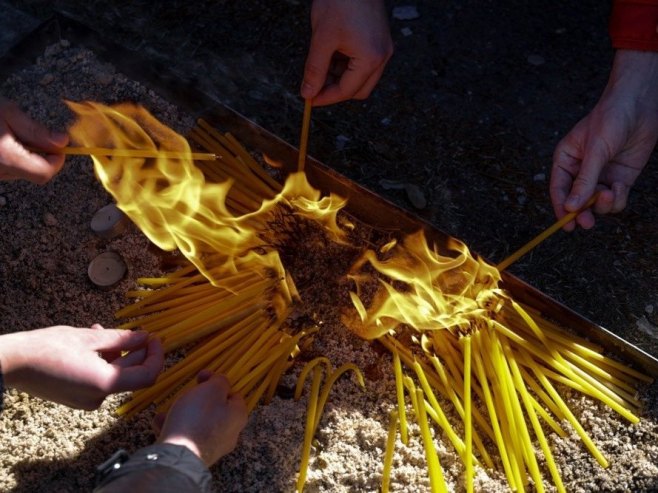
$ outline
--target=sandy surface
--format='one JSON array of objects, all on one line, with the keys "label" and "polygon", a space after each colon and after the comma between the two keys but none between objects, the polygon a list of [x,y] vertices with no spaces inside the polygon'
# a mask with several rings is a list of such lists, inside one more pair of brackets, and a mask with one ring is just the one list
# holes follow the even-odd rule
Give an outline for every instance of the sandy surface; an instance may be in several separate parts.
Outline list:
[{"label": "sandy surface", "polygon": [[[0,324],[3,333],[59,324],[88,326],[95,322],[113,326],[113,312],[126,303],[122,295],[139,275],[158,275],[160,262],[158,254],[134,227],[120,237],[107,242],[94,236],[88,225],[94,213],[111,200],[94,177],[90,161],[85,158],[70,158],[64,171],[43,188],[23,183],[0,183]],[[90,488],[94,467],[120,446],[132,450],[151,442],[148,410],[130,422],[119,420],[111,413],[123,396],[111,397],[97,412],[74,411],[11,391],[6,397],[6,411],[0,418],[0,491],[82,491]],[[355,337],[335,322],[324,327],[312,351],[329,356],[335,365],[353,361],[369,375],[365,393],[347,377],[338,382],[321,423],[307,481],[307,492],[378,491],[388,412],[394,402],[390,359]],[[168,125],[184,133],[194,121],[155,93],[128,79],[84,49],[64,42],[49,47],[36,64],[16,73],[0,87],[2,93],[18,101],[34,117],[56,128],[65,129],[71,118],[61,99],[111,101],[137,100]],[[655,491],[658,485],[658,429],[656,388],[641,391],[647,407],[640,425],[631,425],[589,400],[574,395],[569,401],[578,417],[612,463],[608,470],[601,469],[572,435],[566,439],[550,438],[569,491]],[[297,403],[282,391],[268,406],[257,409],[250,418],[237,450],[212,469],[217,484],[224,491],[292,491],[296,476],[305,420],[305,398]],[[408,448],[397,447],[392,478],[392,490],[412,492],[428,489],[423,451],[416,437]],[[129,266],[127,277],[115,288],[106,292],[96,289],[87,278],[87,265],[97,254],[109,250],[118,252]],[[437,437],[437,445],[450,487],[461,491],[463,470],[452,449]],[[503,484],[498,472],[478,471],[477,491],[499,491]],[[299,367],[295,367],[292,374],[284,377],[283,386],[292,390]]]}]

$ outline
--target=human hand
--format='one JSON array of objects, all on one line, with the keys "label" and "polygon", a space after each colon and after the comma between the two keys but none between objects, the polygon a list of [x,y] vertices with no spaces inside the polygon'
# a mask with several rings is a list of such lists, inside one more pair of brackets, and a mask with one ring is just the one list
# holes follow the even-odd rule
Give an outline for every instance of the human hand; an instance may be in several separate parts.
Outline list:
[{"label": "human hand", "polygon": [[[620,50],[616,53],[609,82],[602,96],[591,112],[577,124],[558,144],[554,153],[550,189],[551,198],[556,216],[561,219],[567,212],[578,211],[597,189],[601,191],[593,208],[596,213],[603,214],[619,212],[625,208],[629,191],[647,162],[658,138],[658,53]],[[589,230],[596,223],[592,211],[588,209],[563,228],[569,232],[577,225]]]},{"label": "human hand", "polygon": [[60,171],[63,165],[65,156],[60,154],[50,154],[42,156],[26,149],[25,145],[31,145],[44,151],[54,152],[66,145],[69,139],[66,134],[49,131],[46,127],[28,117],[16,104],[0,97],[0,180],[10,180],[25,179],[38,184],[44,184]]},{"label": "human hand", "polygon": [[[149,341],[147,333],[115,329],[102,330],[101,325],[95,324],[91,329],[58,326],[8,334],[0,336],[0,364],[4,377],[5,384],[36,396],[72,407],[90,410],[98,408],[108,394],[142,388],[153,384],[163,366],[163,353],[160,341],[153,339]],[[124,356],[120,356],[121,351],[131,351]],[[104,353],[110,362],[100,355]]]},{"label": "human hand", "polygon": [[368,97],[382,75],[385,66],[393,52],[393,44],[388,25],[387,15],[383,0],[314,0],[311,12],[312,35],[305,65],[301,94],[304,99],[312,99],[314,106],[328,105],[351,99],[364,99]]},{"label": "human hand", "polygon": [[247,411],[245,403],[241,396],[236,394],[231,395],[228,381],[223,375],[214,375],[206,369],[197,375],[198,385],[178,398],[169,410],[159,435],[158,442],[185,446],[198,456],[209,467],[235,448],[239,435],[247,421]]}]

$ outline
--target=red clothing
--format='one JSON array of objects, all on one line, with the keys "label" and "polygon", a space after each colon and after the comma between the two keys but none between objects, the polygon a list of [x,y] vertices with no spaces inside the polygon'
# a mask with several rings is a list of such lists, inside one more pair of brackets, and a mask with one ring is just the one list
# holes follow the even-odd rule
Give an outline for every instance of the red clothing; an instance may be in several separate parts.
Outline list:
[{"label": "red clothing", "polygon": [[609,26],[609,32],[614,49],[627,49],[645,51],[658,51],[658,0],[614,0]]}]

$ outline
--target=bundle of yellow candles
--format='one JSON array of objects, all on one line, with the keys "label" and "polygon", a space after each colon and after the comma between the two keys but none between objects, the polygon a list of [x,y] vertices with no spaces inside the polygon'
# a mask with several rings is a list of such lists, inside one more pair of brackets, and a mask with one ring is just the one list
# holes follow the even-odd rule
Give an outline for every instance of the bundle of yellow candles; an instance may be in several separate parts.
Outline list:
[{"label": "bundle of yellow candles", "polygon": [[196,163],[209,179],[219,182],[231,180],[232,186],[227,195],[227,204],[234,213],[242,215],[258,209],[264,200],[274,198],[277,193],[281,192],[282,186],[263,169],[240,143],[229,133],[222,134],[202,119],[198,119],[197,126],[190,131],[190,139],[214,154],[217,162],[209,161],[200,161]]},{"label": "bundle of yellow candles", "polygon": [[[491,330],[476,330],[469,334],[454,335],[449,329],[434,334],[431,343],[424,344],[419,355],[389,334],[378,339],[393,355],[393,364],[398,394],[398,408],[395,413],[395,430],[399,429],[402,444],[406,443],[408,431],[405,390],[421,430],[425,447],[431,447],[432,438],[424,429],[424,415],[428,416],[444,433],[465,464],[466,491],[473,491],[474,463],[493,467],[491,455],[484,444],[488,440],[496,445],[510,489],[520,491],[528,490],[530,478],[536,491],[545,491],[532,437],[536,438],[557,491],[565,491],[540,421],[561,436],[567,435],[561,423],[568,422],[601,466],[607,467],[608,463],[556,390],[555,383],[568,386],[601,401],[632,423],[636,423],[639,402],[633,395],[635,386],[651,379],[601,354],[601,349],[578,339],[549,324],[538,325],[521,306],[511,301],[513,314],[506,308],[499,321],[493,320]],[[436,395],[451,404],[461,417],[464,431],[462,439],[448,421]],[[439,464],[435,459],[435,454],[428,450],[428,466],[433,491],[445,491]],[[415,376],[421,388],[416,390],[411,377],[404,375],[401,363]],[[382,490],[386,492],[390,470],[386,470],[382,482]],[[475,401],[486,408],[485,416],[474,406]],[[389,441],[388,447],[394,447],[394,442]],[[523,320],[515,319],[517,313]],[[513,323],[514,330],[507,327]]]},{"label": "bundle of yellow candles", "polygon": [[[352,297],[357,316],[345,317],[344,322],[355,334],[383,345],[391,354],[396,396],[390,416],[381,487],[383,492],[389,491],[395,446],[409,444],[410,420],[416,420],[424,449],[431,491],[449,491],[436,447],[436,432],[440,430],[464,462],[465,491],[472,492],[476,467],[494,468],[496,453],[511,490],[545,490],[542,470],[547,471],[558,491],[565,490],[548,442],[546,429],[564,437],[570,425],[603,468],[608,463],[558,392],[557,385],[565,386],[597,399],[631,422],[636,422],[640,403],[635,396],[637,386],[652,380],[602,354],[603,349],[564,330],[530,307],[519,304],[497,286],[501,276],[496,268],[472,257],[464,246],[457,255],[440,255],[419,233],[381,247],[379,254],[367,249],[346,276],[358,286]],[[226,374],[233,390],[245,396],[249,410],[272,397],[280,379],[303,348],[302,339],[318,329],[292,330],[286,322],[294,301],[300,301],[292,276],[278,258],[269,263],[246,256],[229,259],[214,251],[201,270],[191,264],[163,277],[137,280],[144,288],[127,293],[138,301],[118,312],[116,317],[130,319],[120,326],[127,329],[139,327],[162,339],[167,352],[186,347],[186,356],[165,371],[153,387],[139,391],[117,411],[130,417],[153,403],[161,410],[192,383],[194,374],[204,367]],[[276,237],[267,215],[255,214],[267,200],[276,199],[283,189],[230,134],[222,134],[201,119],[189,137],[218,159],[194,163],[212,182],[231,182],[224,200],[232,215],[249,217],[247,223],[259,237]],[[311,378],[297,490],[301,492],[305,483],[313,439],[332,385],[345,371],[352,370],[364,387],[362,373],[351,363],[334,370],[328,358],[316,357],[300,372],[295,397],[299,400],[306,378]],[[381,289],[364,297],[359,287],[373,280]],[[276,242],[268,241],[252,247],[276,254]],[[452,423],[447,416],[458,414],[462,423]],[[289,221],[298,221],[298,215],[291,208]]]},{"label": "bundle of yellow candles", "polygon": [[138,327],[161,339],[166,353],[196,342],[183,359],[162,373],[152,387],[134,393],[132,399],[117,410],[120,415],[133,415],[155,402],[163,410],[172,397],[194,384],[194,375],[203,368],[225,374],[235,392],[240,392],[246,399],[249,410],[253,409],[261,397],[271,398],[280,377],[290,365],[291,358],[297,354],[299,340],[311,332],[303,330],[294,335],[281,328],[287,317],[294,296],[289,281],[246,261],[237,263],[238,273],[223,272],[219,285],[213,285],[191,264],[165,277],[138,279],[138,283],[147,288],[128,292],[127,296],[140,299],[116,313],[117,318],[133,318],[118,327],[126,329]]}]

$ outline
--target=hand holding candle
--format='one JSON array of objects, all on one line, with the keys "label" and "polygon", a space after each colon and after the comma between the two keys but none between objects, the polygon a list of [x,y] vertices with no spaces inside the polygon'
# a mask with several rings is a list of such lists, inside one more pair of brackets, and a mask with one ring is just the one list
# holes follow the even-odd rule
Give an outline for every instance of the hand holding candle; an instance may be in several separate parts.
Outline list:
[{"label": "hand holding candle", "polygon": [[[60,171],[64,162],[64,157],[58,153],[68,142],[68,138],[66,134],[49,131],[46,127],[30,118],[13,102],[0,98],[0,180],[13,180],[24,179],[39,184],[44,184]],[[37,146],[41,149],[44,156],[29,152],[28,145]]]}]

